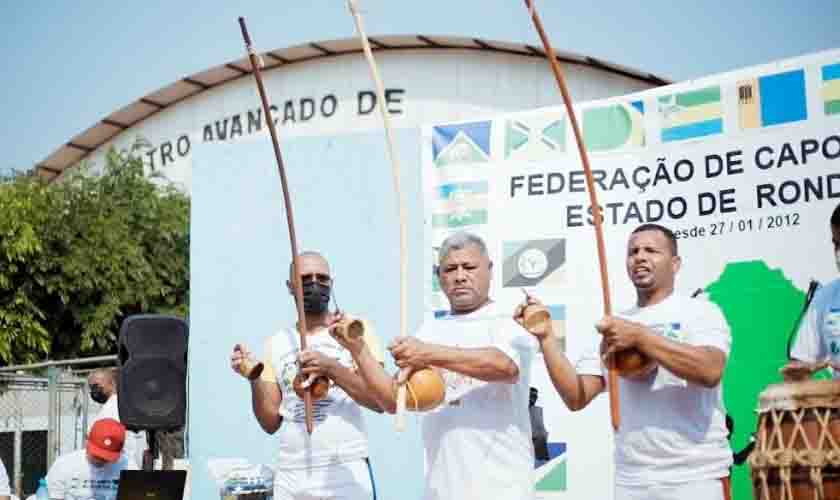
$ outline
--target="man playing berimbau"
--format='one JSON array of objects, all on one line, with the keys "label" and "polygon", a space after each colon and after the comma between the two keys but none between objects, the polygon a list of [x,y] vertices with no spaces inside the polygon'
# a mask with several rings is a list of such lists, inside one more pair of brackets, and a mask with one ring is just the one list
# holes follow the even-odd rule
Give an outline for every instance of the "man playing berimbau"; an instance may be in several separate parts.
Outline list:
[{"label": "man playing berimbau", "polygon": [[[732,457],[727,440],[724,408],[720,384],[731,343],[729,327],[718,307],[707,301],[680,296],[674,293],[675,276],[681,266],[675,235],[668,228],[646,223],[634,230],[627,244],[626,271],[636,290],[636,305],[627,311],[601,319],[595,327],[602,336],[601,350],[606,357],[633,348],[652,361],[646,369],[632,377],[619,377],[621,423],[615,438],[615,500],[724,500]],[[606,375],[596,348],[573,366],[559,348],[550,321],[529,329],[539,342],[551,380],[570,410],[580,410],[606,388]],[[529,307],[544,308],[535,298],[528,298]],[[521,305],[514,317],[524,326]]]},{"label": "man playing berimbau", "polygon": [[[378,403],[371,397],[362,379],[354,370],[351,355],[331,337],[326,328],[334,323],[334,314],[329,311],[331,290],[334,285],[327,260],[317,252],[303,252],[298,259],[303,290],[303,308],[305,313],[307,349],[301,352],[298,328],[286,328],[268,339],[264,347],[264,369],[259,377],[250,380],[253,412],[263,430],[270,434],[279,433],[277,460],[274,479],[274,500],[310,499],[314,497],[327,499],[368,500],[374,497],[374,487],[368,459],[368,440],[360,405],[380,413]],[[294,388],[311,386],[313,394],[325,377],[331,385],[326,395],[313,403],[314,429],[311,436],[306,431],[304,401]],[[252,356],[244,345],[236,345],[230,359],[233,371],[247,376],[242,368]],[[381,349],[369,323],[365,321],[363,342],[369,346],[374,359],[382,359]],[[292,284],[287,280],[288,292],[294,297]]]},{"label": "man playing berimbau", "polygon": [[[509,313],[500,313],[489,296],[492,266],[484,241],[475,235],[461,232],[448,237],[440,246],[437,273],[442,291],[449,298],[451,317],[424,323],[415,337],[397,337],[388,347],[399,369],[421,369],[432,367],[442,375],[446,389],[444,403],[422,416],[422,433],[425,455],[425,492],[423,498],[427,500],[461,500],[469,498],[488,500],[532,499],[534,490],[533,455],[528,407],[530,362],[536,347],[533,341],[510,317]],[[353,355],[362,375],[381,407],[393,414],[396,409],[396,380],[386,373],[369,349],[361,342],[342,339],[343,343]]]}]

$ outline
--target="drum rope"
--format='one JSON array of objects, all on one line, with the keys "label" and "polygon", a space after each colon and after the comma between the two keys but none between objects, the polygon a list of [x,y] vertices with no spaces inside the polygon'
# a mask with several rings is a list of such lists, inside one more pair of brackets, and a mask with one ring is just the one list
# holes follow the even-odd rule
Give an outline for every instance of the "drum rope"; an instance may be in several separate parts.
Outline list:
[{"label": "drum rope", "polygon": [[767,475],[766,470],[759,471],[759,476],[761,480],[761,485],[763,494],[762,495],[762,500],[769,500],[769,488],[767,480]]},{"label": "drum rope", "polygon": [[818,467],[812,467],[810,470],[810,477],[812,485],[814,488],[814,500],[824,500],[825,496],[824,495],[822,469]]},{"label": "drum rope", "polygon": [[782,496],[780,500],[794,500],[791,484],[791,471],[790,467],[782,467],[779,474],[782,481]]},{"label": "drum rope", "polygon": [[772,470],[777,469],[780,482],[779,500],[794,500],[793,485],[796,480],[793,473],[799,468],[808,468],[808,477],[814,500],[826,500],[823,467],[840,467],[840,448],[837,437],[832,432],[832,420],[834,409],[821,407],[811,407],[792,410],[774,409],[759,416],[758,442],[756,448],[749,458],[749,463],[753,471],[758,496],[763,500],[770,500],[772,496],[769,478]]}]

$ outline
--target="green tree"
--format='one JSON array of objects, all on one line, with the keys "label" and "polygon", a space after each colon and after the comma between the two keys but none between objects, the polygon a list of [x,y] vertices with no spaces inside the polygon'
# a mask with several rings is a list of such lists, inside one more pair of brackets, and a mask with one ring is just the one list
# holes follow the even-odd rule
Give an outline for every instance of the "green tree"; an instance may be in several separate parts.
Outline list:
[{"label": "green tree", "polygon": [[141,155],[144,144],[139,142],[129,150],[109,150],[102,170],[95,173],[91,164],[83,163],[59,182],[47,183],[36,176],[15,176],[0,180],[0,362],[8,364],[114,353],[120,324],[126,316],[143,312],[187,315],[189,283],[189,198],[153,172],[146,176]]}]

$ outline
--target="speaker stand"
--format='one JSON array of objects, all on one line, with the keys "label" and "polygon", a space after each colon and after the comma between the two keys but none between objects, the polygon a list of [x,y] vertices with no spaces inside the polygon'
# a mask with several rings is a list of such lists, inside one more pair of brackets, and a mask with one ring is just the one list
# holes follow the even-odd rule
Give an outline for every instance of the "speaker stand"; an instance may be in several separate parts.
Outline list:
[{"label": "speaker stand", "polygon": [[145,471],[154,471],[154,463],[159,451],[158,442],[155,430],[146,430],[148,449],[144,450],[142,469]]}]

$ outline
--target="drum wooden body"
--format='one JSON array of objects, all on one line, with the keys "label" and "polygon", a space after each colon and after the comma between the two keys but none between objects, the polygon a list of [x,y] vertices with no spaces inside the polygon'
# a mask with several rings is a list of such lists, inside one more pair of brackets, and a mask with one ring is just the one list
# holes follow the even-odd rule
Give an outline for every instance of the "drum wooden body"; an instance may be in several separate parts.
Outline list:
[{"label": "drum wooden body", "polygon": [[755,448],[749,458],[755,500],[827,500],[840,499],[840,382],[824,380],[771,385],[760,395],[758,429]]}]

